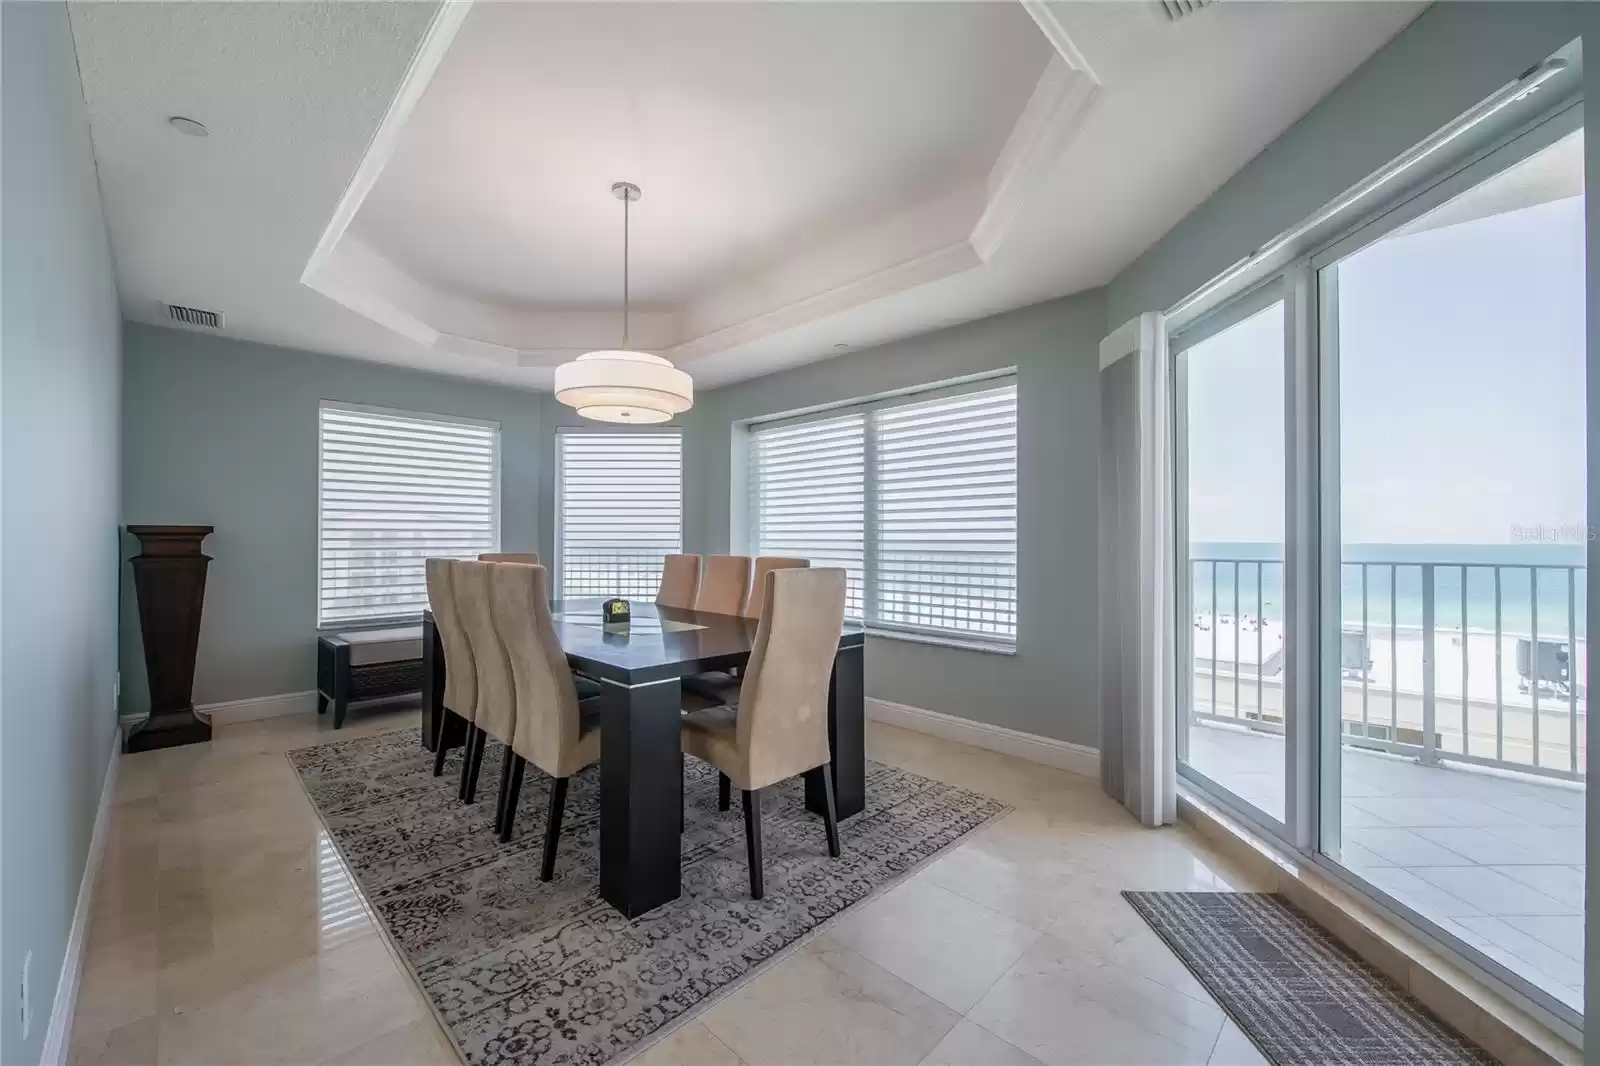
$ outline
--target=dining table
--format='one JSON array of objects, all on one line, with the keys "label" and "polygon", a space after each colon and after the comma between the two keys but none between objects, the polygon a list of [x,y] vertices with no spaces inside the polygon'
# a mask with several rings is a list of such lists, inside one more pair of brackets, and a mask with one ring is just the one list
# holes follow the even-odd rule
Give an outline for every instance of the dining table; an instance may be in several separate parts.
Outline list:
[{"label": "dining table", "polygon": [[[681,843],[684,779],[680,730],[682,680],[699,673],[744,668],[754,648],[758,622],[754,619],[634,602],[627,624],[607,624],[602,617],[603,598],[567,598],[551,602],[555,631],[573,671],[598,683],[601,733],[600,784],[600,897],[631,919],[677,899],[681,893]],[[831,671],[827,711],[830,754],[838,819],[845,820],[865,807],[864,632],[860,625],[844,624]],[[443,709],[445,658],[431,612],[423,612],[423,747],[459,746],[465,733],[465,720]],[[820,773],[805,778],[805,807],[820,816],[827,807]]]}]

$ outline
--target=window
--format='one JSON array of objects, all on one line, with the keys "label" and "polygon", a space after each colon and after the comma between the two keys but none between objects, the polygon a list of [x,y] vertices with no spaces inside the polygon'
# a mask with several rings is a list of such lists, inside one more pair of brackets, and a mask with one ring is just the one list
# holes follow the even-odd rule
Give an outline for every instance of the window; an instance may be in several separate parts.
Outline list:
[{"label": "window", "polygon": [[318,554],[319,562],[318,627],[411,618],[426,607],[424,560],[431,556],[469,557],[498,548],[498,424],[335,404],[324,402],[319,413]]},{"label": "window", "polygon": [[653,598],[659,587],[664,556],[681,551],[682,531],[681,435],[677,430],[654,432],[595,432],[578,430],[558,432],[559,472],[557,530],[557,584],[559,596],[613,596]]},{"label": "window", "polygon": [[987,383],[919,399],[897,398],[869,403],[850,412],[755,426],[750,430],[750,538],[756,554],[805,557],[818,566],[841,566],[850,572],[848,611],[879,632],[899,632],[998,645],[1014,645],[1016,629],[1016,461],[1017,395],[1015,383]]},{"label": "window", "polygon": [[843,567],[847,572],[847,615],[862,618],[864,556],[864,414],[854,414],[754,432],[750,460],[752,516],[757,554],[810,559],[815,566]]}]

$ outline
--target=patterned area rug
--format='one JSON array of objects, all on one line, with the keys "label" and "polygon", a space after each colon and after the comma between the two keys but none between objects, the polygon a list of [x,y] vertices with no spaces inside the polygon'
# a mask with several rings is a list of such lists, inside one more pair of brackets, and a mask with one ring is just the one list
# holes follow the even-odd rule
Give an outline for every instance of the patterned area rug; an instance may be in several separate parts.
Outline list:
[{"label": "patterned area rug", "polygon": [[1422,1063],[1450,1066],[1493,1066],[1493,1059],[1437,1020],[1403,989],[1353,954],[1320,927],[1274,894],[1179,892],[1127,892],[1123,894],[1264,1054],[1278,1066],[1411,1066]]},{"label": "patterned area rug", "polygon": [[832,917],[901,878],[1008,808],[987,797],[880,764],[868,763],[867,810],[841,824],[843,856],[828,858],[822,820],[806,811],[799,779],[770,789],[763,805],[766,893],[760,902],[749,899],[741,807],[718,813],[716,774],[697,760],[687,759],[682,898],[631,923],[598,897],[598,768],[571,780],[554,881],[541,884],[538,872],[549,780],[530,767],[521,797],[514,841],[502,846],[491,831],[501,749],[492,743],[484,759],[478,802],[466,807],[455,798],[459,757],[453,754],[444,777],[431,777],[431,756],[420,749],[415,730],[401,730],[288,752],[313,804],[377,915],[469,1064],[607,1063],[642,1045],[726,991]]}]

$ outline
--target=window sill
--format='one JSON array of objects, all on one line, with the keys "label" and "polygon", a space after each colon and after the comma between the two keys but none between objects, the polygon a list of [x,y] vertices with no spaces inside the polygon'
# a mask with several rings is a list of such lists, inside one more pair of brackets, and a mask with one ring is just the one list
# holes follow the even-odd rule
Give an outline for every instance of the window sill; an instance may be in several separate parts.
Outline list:
[{"label": "window sill", "polygon": [[927,633],[878,628],[869,626],[865,631],[868,636],[893,640],[1011,657],[1017,654],[1015,644],[997,644],[971,640],[964,640],[958,637]]}]

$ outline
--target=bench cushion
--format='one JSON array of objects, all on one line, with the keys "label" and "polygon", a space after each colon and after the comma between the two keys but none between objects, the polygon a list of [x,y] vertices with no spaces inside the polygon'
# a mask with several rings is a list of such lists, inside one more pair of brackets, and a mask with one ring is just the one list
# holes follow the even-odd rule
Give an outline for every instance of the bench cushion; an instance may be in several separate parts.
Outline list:
[{"label": "bench cushion", "polygon": [[350,645],[350,663],[351,667],[418,659],[422,658],[422,632],[420,626],[347,632],[338,634],[338,638]]}]

